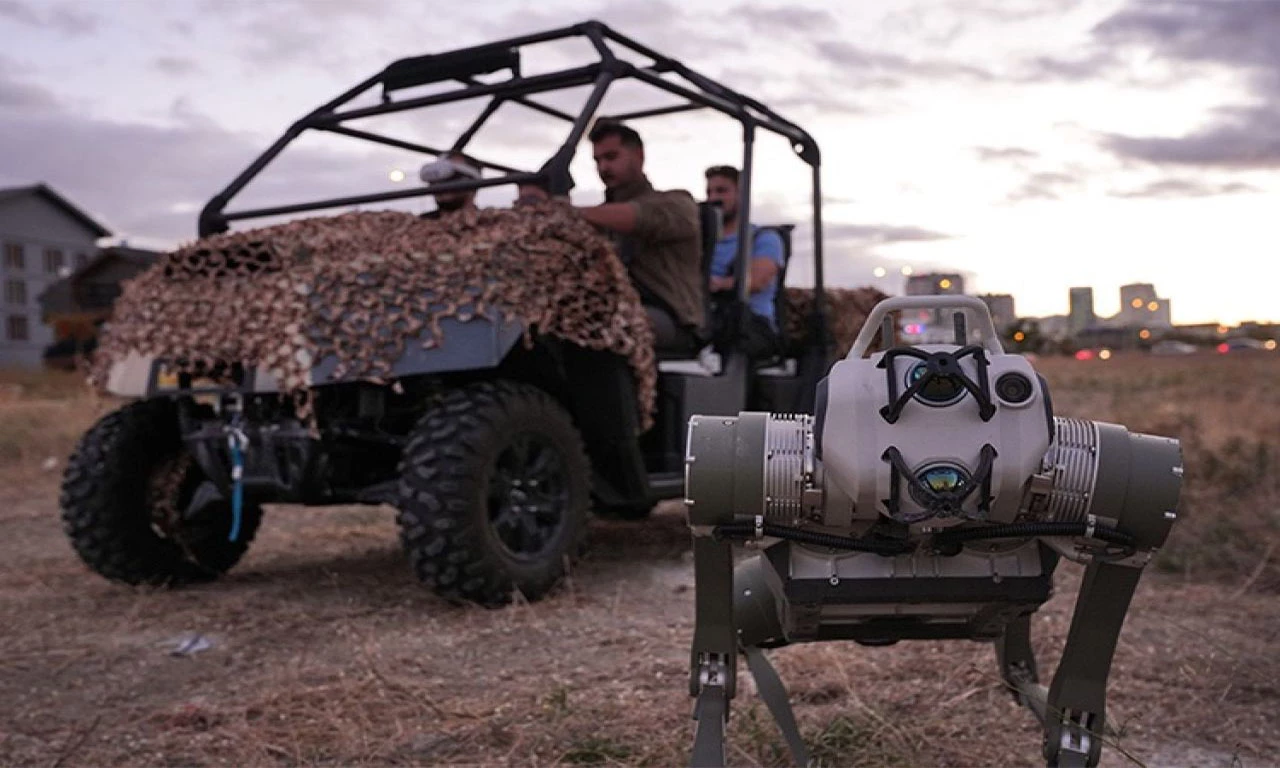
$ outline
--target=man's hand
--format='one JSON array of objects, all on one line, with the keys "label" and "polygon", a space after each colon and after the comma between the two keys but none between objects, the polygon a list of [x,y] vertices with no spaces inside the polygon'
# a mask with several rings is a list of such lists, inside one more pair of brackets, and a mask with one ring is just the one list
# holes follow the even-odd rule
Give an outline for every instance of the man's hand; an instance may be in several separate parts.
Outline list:
[{"label": "man's hand", "polygon": [[735,279],[730,276],[712,276],[709,281],[709,285],[711,292],[718,292],[732,290],[735,284]]}]

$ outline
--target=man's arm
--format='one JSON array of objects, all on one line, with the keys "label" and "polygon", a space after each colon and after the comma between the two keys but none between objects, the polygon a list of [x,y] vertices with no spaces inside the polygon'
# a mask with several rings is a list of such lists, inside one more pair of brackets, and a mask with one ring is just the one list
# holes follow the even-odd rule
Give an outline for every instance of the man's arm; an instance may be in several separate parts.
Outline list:
[{"label": "man's arm", "polygon": [[636,229],[639,218],[636,206],[628,201],[619,203],[605,203],[600,205],[587,207],[576,207],[577,212],[581,215],[584,220],[593,225],[624,234],[632,234]]},{"label": "man's arm", "polygon": [[778,274],[780,270],[779,265],[769,257],[754,257],[750,263],[749,276],[749,292],[753,294],[761,292],[769,286]]},{"label": "man's arm", "polygon": [[[754,238],[753,257],[749,263],[748,276],[750,294],[756,294],[766,289],[779,274],[784,261],[783,245],[780,237],[774,231],[764,231]],[[712,277],[710,287],[712,291],[731,290],[737,281],[731,276]]]},{"label": "man's arm", "polygon": [[656,242],[668,242],[684,240],[697,240],[700,235],[700,222],[697,204],[687,192],[673,190],[653,195],[648,195],[634,201],[636,216],[634,234],[641,239]]}]

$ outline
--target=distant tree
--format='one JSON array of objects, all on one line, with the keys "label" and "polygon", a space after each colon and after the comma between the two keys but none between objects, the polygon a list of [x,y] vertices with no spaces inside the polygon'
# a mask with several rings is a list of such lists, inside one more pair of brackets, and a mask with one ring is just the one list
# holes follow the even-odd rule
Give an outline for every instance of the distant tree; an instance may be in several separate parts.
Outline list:
[{"label": "distant tree", "polygon": [[1041,353],[1045,351],[1047,340],[1041,332],[1038,321],[1033,318],[1019,318],[1006,329],[1002,335],[1002,344],[1008,351],[1020,353]]}]

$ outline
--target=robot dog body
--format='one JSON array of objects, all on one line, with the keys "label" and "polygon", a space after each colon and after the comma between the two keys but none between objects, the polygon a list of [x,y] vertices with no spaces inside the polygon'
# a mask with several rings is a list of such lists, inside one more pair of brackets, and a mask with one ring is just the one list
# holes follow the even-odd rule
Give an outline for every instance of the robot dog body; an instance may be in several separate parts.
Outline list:
[{"label": "robot dog body", "polygon": [[[1044,755],[1049,765],[1097,765],[1105,723],[1105,689],[1116,642],[1141,572],[1174,523],[1182,471],[1179,445],[1172,439],[1130,433],[1119,425],[1054,417],[1046,384],[1025,358],[1002,351],[985,304],[971,297],[900,297],[880,303],[848,354],[819,386],[814,416],[743,413],[737,417],[695,416],[690,420],[686,460],[686,506],[694,538],[696,623],[691,659],[690,693],[696,698],[693,765],[723,765],[724,727],[735,688],[737,655],[743,654],[798,763],[808,762],[783,686],[760,650],[798,642],[850,640],[884,646],[905,639],[966,639],[994,641],[1002,677],[1016,698],[1034,712],[1045,729]],[[1087,565],[1061,662],[1048,688],[1039,684],[1029,636],[1030,616],[1051,596],[1053,572],[1061,556]],[[957,307],[955,344],[897,347],[864,358],[883,320],[885,338],[892,338],[891,311]],[[734,569],[731,546],[734,540],[753,540],[763,551]],[[970,324],[977,330],[978,343],[968,344]]]}]

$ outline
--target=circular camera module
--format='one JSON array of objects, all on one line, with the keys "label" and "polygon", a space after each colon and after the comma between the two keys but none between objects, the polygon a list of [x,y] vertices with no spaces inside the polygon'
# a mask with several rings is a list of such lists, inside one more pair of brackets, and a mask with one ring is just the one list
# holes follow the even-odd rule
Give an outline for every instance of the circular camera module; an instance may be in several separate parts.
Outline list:
[{"label": "circular camera module", "polygon": [[[959,377],[947,374],[933,377],[916,395],[916,399],[928,405],[935,406],[948,406],[960,400],[965,395],[965,389]],[[928,369],[926,364],[922,362],[912,367],[906,377],[906,386],[910,387],[926,375]]]},{"label": "circular camera module", "polygon": [[942,516],[954,515],[959,512],[959,504],[942,503],[935,497],[929,496],[918,487],[922,485],[934,494],[956,494],[965,492],[972,481],[969,473],[962,467],[949,463],[936,463],[927,465],[915,473],[918,484],[910,484],[910,493],[914,501],[921,506],[931,510],[935,515]]},{"label": "circular camera module", "polygon": [[1033,388],[1031,381],[1025,375],[1015,372],[1009,372],[998,377],[995,386],[996,395],[1003,401],[1014,404],[1019,404],[1027,401],[1032,396]]}]

